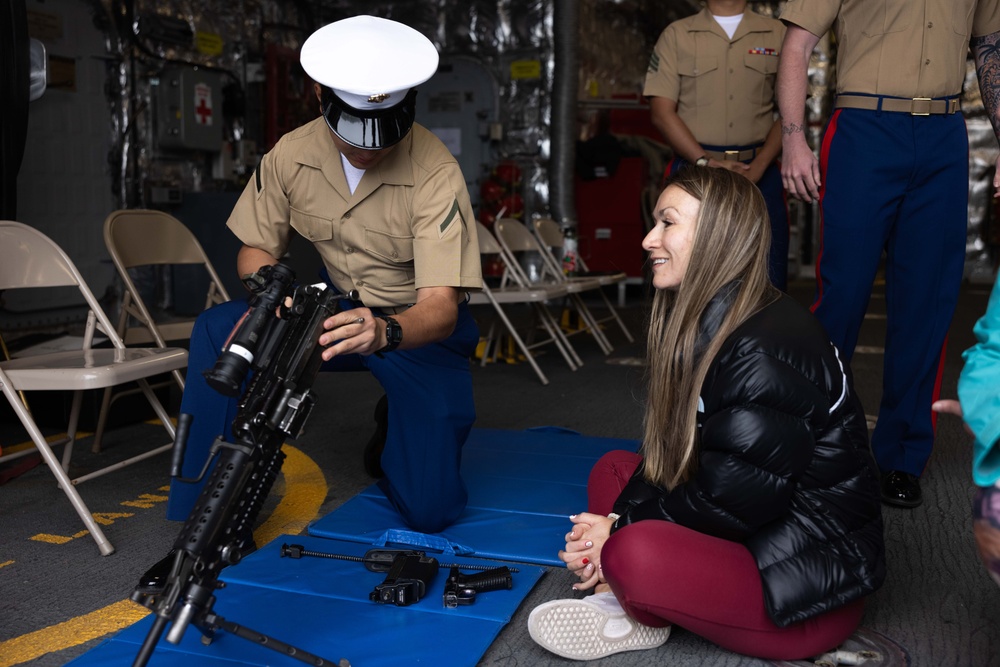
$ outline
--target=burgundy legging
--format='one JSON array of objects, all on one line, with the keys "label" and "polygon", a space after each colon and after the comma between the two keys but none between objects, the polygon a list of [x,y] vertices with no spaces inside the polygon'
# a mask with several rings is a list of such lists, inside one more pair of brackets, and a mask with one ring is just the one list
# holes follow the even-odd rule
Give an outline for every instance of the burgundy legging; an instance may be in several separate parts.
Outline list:
[{"label": "burgundy legging", "polygon": [[[603,574],[620,602],[631,617],[648,626],[676,624],[728,650],[764,659],[797,660],[815,656],[835,648],[850,636],[859,625],[864,609],[863,599],[784,628],[776,626],[766,613],[759,573],[752,555],[745,546],[698,532],[667,521],[650,520],[635,523],[616,531],[604,545],[601,556]],[[602,515],[611,512],[615,501],[641,460],[637,453],[614,450],[603,456],[593,468],[588,483],[589,512]]]}]

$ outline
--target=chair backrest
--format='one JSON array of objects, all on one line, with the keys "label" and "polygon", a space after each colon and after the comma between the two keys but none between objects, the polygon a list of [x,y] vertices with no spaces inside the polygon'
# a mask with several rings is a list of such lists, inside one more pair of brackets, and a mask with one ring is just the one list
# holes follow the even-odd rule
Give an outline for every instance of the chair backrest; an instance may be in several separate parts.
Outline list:
[{"label": "chair backrest", "polygon": [[43,233],[23,223],[5,220],[0,222],[0,290],[13,289],[76,286],[91,310],[84,344],[89,346],[94,330],[95,322],[116,347],[124,347],[107,317],[80,273],[63,249]]},{"label": "chair backrest", "polygon": [[[562,248],[564,244],[564,234],[560,225],[555,221],[549,218],[538,218],[534,220],[534,227],[535,233],[541,243],[550,248]],[[585,272],[589,270],[581,252],[577,253],[576,261],[581,271]]]},{"label": "chair backrest", "polygon": [[[512,264],[517,265],[515,253],[537,253],[540,263],[540,279],[544,282],[564,283],[566,279],[549,250],[541,244],[535,236],[524,224],[517,220],[508,218],[502,218],[495,221],[496,238],[510,257]],[[531,280],[525,271],[518,266],[510,266],[517,280],[523,285],[527,285],[538,280]]]},{"label": "chair backrest", "polygon": [[564,242],[564,236],[561,227],[553,220],[549,218],[538,218],[534,220],[534,228],[537,235],[543,244],[550,247],[561,247]]},{"label": "chair backrest", "polygon": [[534,251],[539,252],[543,250],[536,239],[524,224],[517,220],[510,218],[501,218],[496,221],[494,225],[498,239],[512,252],[521,252]]},{"label": "chair backrest", "polygon": [[20,288],[73,286],[81,283],[82,279],[72,263],[59,246],[39,231],[22,223],[4,220],[0,222],[0,249],[2,256],[0,263],[0,290]]},{"label": "chair backrest", "polygon": [[477,220],[477,233],[479,241],[480,254],[485,255],[498,254],[502,254],[502,249],[492,232],[482,223]]},{"label": "chair backrest", "polygon": [[533,223],[534,233],[540,244],[545,250],[544,259],[551,273],[562,274],[562,257],[556,255],[556,248],[562,249],[566,241],[561,226],[550,218],[536,218]]},{"label": "chair backrest", "polygon": [[207,256],[194,234],[182,222],[165,212],[141,209],[113,211],[105,220],[104,229],[105,242],[116,264],[126,268],[157,264],[210,264]]},{"label": "chair backrest", "polygon": [[[106,219],[104,225],[104,241],[125,287],[121,306],[122,310],[117,332],[130,344],[152,341],[163,347],[167,338],[189,338],[192,320],[177,322],[167,329],[159,327],[132,279],[129,270],[136,267],[154,265],[202,265],[208,275],[208,285],[204,308],[231,299],[203,248],[189,228],[176,218],[162,211],[139,209],[113,211]],[[127,327],[128,315],[135,318],[142,326]]]}]

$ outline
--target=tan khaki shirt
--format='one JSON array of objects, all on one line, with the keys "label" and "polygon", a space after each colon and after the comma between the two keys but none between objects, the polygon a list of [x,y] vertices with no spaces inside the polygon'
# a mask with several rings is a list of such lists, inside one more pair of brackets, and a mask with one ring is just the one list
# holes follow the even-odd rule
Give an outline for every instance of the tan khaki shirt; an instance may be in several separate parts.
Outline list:
[{"label": "tan khaki shirt", "polygon": [[286,134],[264,158],[236,204],[227,224],[245,245],[261,249],[278,258],[284,255],[293,231],[314,242],[336,287],[345,292],[355,289],[368,307],[392,307],[415,303],[417,288],[443,286],[473,289],[482,287],[481,265],[475,221],[466,185],[457,161],[433,134],[417,124],[381,163],[364,174],[353,196],[350,192],[339,154],[322,117]]},{"label": "tan khaki shirt", "polygon": [[1000,30],[1000,0],[789,0],[781,13],[781,19],[821,37],[832,28],[837,39],[837,92],[863,93],[908,98],[953,96],[961,92],[966,73],[966,62],[971,37],[989,34]]},{"label": "tan khaki shirt", "polygon": [[704,145],[727,146],[744,146],[762,143],[774,123],[774,89],[780,50],[786,27],[779,21],[746,10],[732,41],[705,8],[698,14],[671,23],[661,34],[654,48],[645,80],[643,95],[662,97],[675,101],[679,115],[698,142]]}]

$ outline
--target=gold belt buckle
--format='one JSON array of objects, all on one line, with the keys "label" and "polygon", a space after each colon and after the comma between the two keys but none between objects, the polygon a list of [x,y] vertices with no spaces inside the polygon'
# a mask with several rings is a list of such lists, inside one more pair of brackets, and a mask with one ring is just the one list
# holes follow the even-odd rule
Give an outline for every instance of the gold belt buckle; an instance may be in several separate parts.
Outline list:
[{"label": "gold belt buckle", "polygon": [[739,161],[739,156],[741,151],[735,150],[728,150],[724,152],[724,159],[728,161],[728,160]]},{"label": "gold belt buckle", "polygon": [[920,98],[911,98],[911,104],[919,102],[927,102],[927,111],[922,112],[916,111],[911,105],[910,115],[917,116],[927,116],[931,115],[930,110],[932,98]]}]

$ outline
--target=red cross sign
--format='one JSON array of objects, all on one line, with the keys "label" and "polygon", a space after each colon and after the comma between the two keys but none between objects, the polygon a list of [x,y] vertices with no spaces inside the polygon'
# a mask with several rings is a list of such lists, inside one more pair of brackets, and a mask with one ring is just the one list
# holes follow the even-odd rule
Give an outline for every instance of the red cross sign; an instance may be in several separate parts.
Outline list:
[{"label": "red cross sign", "polygon": [[201,83],[194,86],[194,115],[196,124],[210,126],[212,125],[213,111],[211,87],[206,84]]}]

